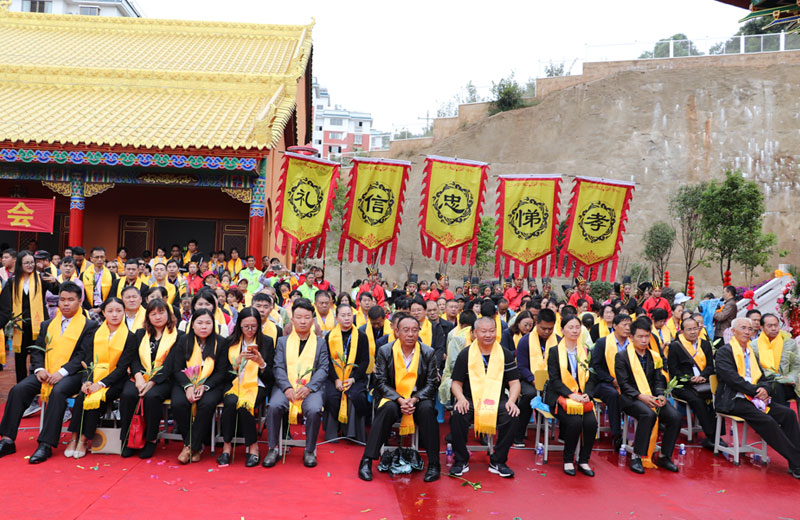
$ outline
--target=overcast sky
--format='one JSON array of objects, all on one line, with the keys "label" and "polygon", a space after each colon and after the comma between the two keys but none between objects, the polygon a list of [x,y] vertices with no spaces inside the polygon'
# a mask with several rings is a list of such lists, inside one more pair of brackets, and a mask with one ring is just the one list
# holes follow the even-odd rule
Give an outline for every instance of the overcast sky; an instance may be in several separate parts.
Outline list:
[{"label": "overcast sky", "polygon": [[709,46],[705,38],[723,39],[735,33],[746,11],[711,0],[619,0],[612,2],[580,0],[558,2],[538,0],[494,1],[407,0],[403,2],[332,0],[281,1],[265,0],[135,0],[147,17],[287,24],[306,24],[314,17],[314,76],[329,89],[332,102],[350,110],[372,112],[376,129],[391,130],[420,127],[425,123],[419,120],[453,97],[470,80],[485,93],[494,82],[514,71],[519,82],[541,75],[545,63],[565,61],[573,74],[580,74],[583,60],[628,59],[637,57],[649,42],[683,32],[703,50]]}]

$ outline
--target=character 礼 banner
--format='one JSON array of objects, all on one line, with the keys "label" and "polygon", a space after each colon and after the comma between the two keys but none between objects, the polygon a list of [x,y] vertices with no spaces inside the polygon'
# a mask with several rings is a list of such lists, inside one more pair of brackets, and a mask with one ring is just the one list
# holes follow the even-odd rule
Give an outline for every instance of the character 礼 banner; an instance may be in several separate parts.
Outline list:
[{"label": "character \u793c banner", "polygon": [[328,230],[333,206],[333,202],[339,171],[339,165],[333,162],[309,156],[286,152],[279,182],[275,229],[276,235],[276,248],[281,254],[285,254],[289,246],[292,257],[322,257],[324,252],[326,234]]},{"label": "character \u793c banner", "polygon": [[339,262],[344,258],[346,247],[348,261],[353,262],[356,255],[359,262],[366,260],[369,265],[385,264],[388,250],[390,250],[389,264],[394,265],[404,200],[405,188],[408,180],[411,163],[406,161],[353,157],[353,165],[345,207],[342,236],[340,242],[338,254]]},{"label": "character \u793c banner", "polygon": [[0,230],[53,233],[55,199],[21,198],[0,198]]},{"label": "character \u793c banner", "polygon": [[488,174],[488,163],[434,156],[428,156],[425,161],[422,200],[419,222],[423,256],[430,257],[434,256],[437,261],[456,263],[460,252],[462,266],[466,264],[468,257],[471,264],[475,261],[480,222]]},{"label": "character \u793c banner", "polygon": [[568,223],[564,242],[561,247],[560,272],[561,276],[569,276],[583,268],[583,276],[588,280],[613,280],[616,276],[618,256],[626,223],[628,211],[635,184],[628,182],[578,176],[575,180],[568,211]]},{"label": "character \u793c banner", "polygon": [[550,259],[549,276],[554,274],[557,262],[554,254],[557,240],[557,228],[556,224],[559,208],[561,175],[508,175],[499,177],[497,218],[498,216],[497,242],[498,252],[495,263],[495,275],[500,276],[501,272],[508,277],[512,272],[515,276],[536,277],[538,263],[540,277],[548,276],[548,259]]}]

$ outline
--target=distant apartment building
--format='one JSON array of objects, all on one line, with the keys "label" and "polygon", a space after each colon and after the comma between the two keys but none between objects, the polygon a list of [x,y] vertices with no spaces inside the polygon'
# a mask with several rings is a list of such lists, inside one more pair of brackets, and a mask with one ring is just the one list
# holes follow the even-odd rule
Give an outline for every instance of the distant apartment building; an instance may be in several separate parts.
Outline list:
[{"label": "distant apartment building", "polygon": [[330,95],[327,88],[320,85],[315,78],[312,84],[314,123],[312,142],[312,146],[320,152],[321,157],[327,159],[340,157],[344,155],[351,156],[358,152],[366,152],[379,149],[385,149],[389,147],[390,133],[377,131],[372,128],[372,118],[370,113],[345,110],[339,105],[331,105]]},{"label": "distant apartment building", "polygon": [[10,11],[82,15],[117,17],[142,17],[142,11],[133,0],[15,0],[11,0]]}]

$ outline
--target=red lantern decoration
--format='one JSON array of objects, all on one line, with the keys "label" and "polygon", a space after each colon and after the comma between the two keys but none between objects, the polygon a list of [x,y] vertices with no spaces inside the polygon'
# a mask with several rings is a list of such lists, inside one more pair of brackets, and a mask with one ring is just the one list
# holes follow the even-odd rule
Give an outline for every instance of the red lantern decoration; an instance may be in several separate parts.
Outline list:
[{"label": "red lantern decoration", "polygon": [[694,299],[695,293],[695,288],[694,277],[690,275],[688,278],[687,291],[687,295],[690,299]]},{"label": "red lantern decoration", "polygon": [[670,285],[670,278],[669,271],[665,271],[664,274],[664,287],[669,287]]},{"label": "red lantern decoration", "polygon": [[727,286],[731,284],[731,273],[728,269],[724,272],[723,281],[723,286]]}]

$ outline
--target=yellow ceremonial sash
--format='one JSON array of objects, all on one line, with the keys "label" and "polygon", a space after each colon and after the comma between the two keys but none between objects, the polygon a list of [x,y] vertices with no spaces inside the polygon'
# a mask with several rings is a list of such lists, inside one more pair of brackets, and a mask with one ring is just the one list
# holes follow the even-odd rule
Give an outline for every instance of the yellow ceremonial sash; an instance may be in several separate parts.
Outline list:
[{"label": "yellow ceremonial sash", "polygon": [[495,314],[496,336],[496,341],[499,343],[502,337],[502,332],[503,332],[501,320],[499,314]]},{"label": "yellow ceremonial sash", "polygon": [[262,333],[268,337],[272,338],[274,344],[277,344],[277,340],[278,334],[277,327],[268,317],[262,326]]},{"label": "yellow ceremonial sash", "polygon": [[120,257],[117,257],[116,260],[118,271],[118,273],[123,273],[125,264],[125,260],[124,262]]},{"label": "yellow ceremonial sash", "polygon": [[535,327],[529,335],[529,355],[531,371],[533,374],[538,370],[547,370],[547,361],[549,357],[549,351],[551,347],[558,345],[555,333],[554,333],[547,339],[543,355],[539,336],[535,329]]},{"label": "yellow ceremonial sash", "polygon": [[149,285],[149,278],[147,275],[143,274],[141,274],[138,279],[142,284],[145,288],[146,287]]},{"label": "yellow ceremonial sash", "polygon": [[317,314],[316,320],[320,327],[323,332],[331,331],[336,325],[334,313],[331,309],[327,315],[324,319],[321,319],[321,315]]},{"label": "yellow ceremonial sash", "polygon": [[516,351],[519,341],[523,336],[521,333],[518,333],[513,335],[512,340],[514,348],[515,352]]},{"label": "yellow ceremonial sash", "polygon": [[[300,349],[300,339],[295,330],[292,330],[291,334],[288,336],[286,344],[286,353],[287,373],[290,383],[295,391],[308,382],[313,374],[313,368],[317,350],[317,343],[316,339],[313,335],[309,337],[301,354]],[[297,416],[302,413],[302,400],[290,401],[289,414],[289,424],[297,424]]]},{"label": "yellow ceremonial sash", "polygon": [[[419,345],[415,345],[410,366],[408,370],[406,368],[402,348],[399,341],[394,341],[392,345],[392,349],[394,365],[396,391],[402,398],[406,399],[410,398],[417,380],[421,348]],[[402,414],[399,432],[401,436],[415,433],[415,427],[413,415]],[[379,407],[383,405],[390,400],[384,398],[379,402]]]},{"label": "yellow ceremonial sash", "polygon": [[[370,361],[366,373],[369,374],[373,373],[375,364],[376,344],[377,337],[375,339],[371,324],[367,323],[365,328],[365,332],[368,341]],[[383,327],[383,335],[389,334],[393,336],[391,325],[388,320],[385,320]]]},{"label": "yellow ceremonial sash", "polygon": [[[351,328],[350,341],[350,348],[346,361],[344,358],[344,347],[341,326],[337,324],[335,328],[328,334],[328,342],[331,359],[337,377],[343,383],[350,378],[355,362],[358,346],[358,332],[355,328]],[[344,424],[348,423],[347,402],[347,394],[343,390],[339,408],[338,421]]]},{"label": "yellow ceremonial sash", "polygon": [[432,341],[432,323],[425,317],[421,325],[420,330],[419,337],[422,343],[433,348]]},{"label": "yellow ceremonial sash", "polygon": [[0,329],[0,364],[6,364],[6,346],[5,335],[2,329]]},{"label": "yellow ceremonial sash", "polygon": [[230,272],[232,279],[238,278],[238,274],[243,268],[243,264],[241,258],[238,258],[235,260],[232,259],[227,261],[226,266],[227,270]]},{"label": "yellow ceremonial sash", "polygon": [[683,347],[692,358],[700,370],[701,371],[705,370],[707,364],[707,360],[704,352],[701,347],[701,341],[698,337],[698,347],[696,350],[693,344],[686,339],[682,334],[678,336],[680,342]]},{"label": "yellow ceremonial sash", "polygon": [[218,307],[215,309],[215,313],[214,315],[216,324],[222,327],[227,327],[227,325],[224,314],[221,309],[222,308]]},{"label": "yellow ceremonial sash", "polygon": [[[95,332],[93,349],[94,355],[94,368],[92,376],[92,382],[97,383],[110,374],[116,367],[125,346],[129,331],[122,323],[117,329],[113,337],[109,339],[110,331],[105,321]],[[98,409],[105,400],[108,388],[104,387],[99,390],[85,397],[83,406],[85,410]]]},{"label": "yellow ceremonial sash", "polygon": [[554,329],[554,333],[558,335],[563,337],[563,335],[561,325],[562,318],[560,314],[561,313],[556,312],[556,321]]},{"label": "yellow ceremonial sash", "polygon": [[215,365],[215,359],[212,355],[204,358],[202,351],[195,337],[192,353],[188,362],[187,363],[187,367],[201,366],[200,376],[199,376],[198,381],[205,381],[213,372]]},{"label": "yellow ceremonial sash", "polygon": [[776,373],[780,373],[780,365],[784,344],[783,334],[779,333],[774,340],[770,341],[766,334],[762,332],[759,336],[757,341],[760,363],[763,368]]},{"label": "yellow ceremonial sash", "polygon": [[78,274],[75,272],[73,272],[72,276],[67,280],[64,279],[63,274],[61,274],[56,277],[57,281],[61,284],[65,282],[66,281],[72,281],[78,278]]},{"label": "yellow ceremonial sash", "polygon": [[[584,366],[588,356],[585,346],[578,344],[576,350],[578,380],[576,381],[569,368],[569,364],[566,344],[563,338],[558,347],[558,351],[561,379],[565,386],[575,393],[584,393],[589,377],[589,373]],[[567,406],[565,412],[570,415],[582,415],[584,412],[584,405],[567,397],[565,400]],[[581,361],[585,362],[582,365]]]},{"label": "yellow ceremonial sash", "polygon": [[283,316],[276,309],[276,307],[272,307],[274,308],[270,311],[269,317],[272,317],[276,324],[283,324]]},{"label": "yellow ceremonial sash", "polygon": [[[231,389],[227,391],[225,395],[235,395],[238,399],[236,408],[244,408],[252,414],[254,409],[258,391],[258,374],[259,368],[257,364],[251,361],[241,358],[241,362],[245,363],[243,371],[240,369],[233,381]],[[239,367],[240,359],[242,354],[241,341],[229,347],[228,358],[235,371]]]},{"label": "yellow ceremonial sash", "polygon": [[[746,369],[744,361],[744,351],[741,345],[735,337],[731,337],[730,343],[735,362],[736,362],[737,371],[741,378],[745,378],[746,374]],[[751,377],[751,384],[756,385],[762,376],[762,372],[758,363],[753,349],[749,349],[749,353]]]},{"label": "yellow ceremonial sash", "polygon": [[502,386],[505,360],[502,348],[496,341],[493,345],[487,367],[485,363],[477,341],[470,345],[468,355],[468,371],[474,410],[474,430],[476,435],[483,434],[492,435],[496,433],[497,414],[502,391]]},{"label": "yellow ceremonial sash", "polygon": [[665,327],[669,330],[671,338],[674,340],[677,336],[680,328],[680,324],[676,324],[673,316],[667,320]]},{"label": "yellow ceremonial sash", "polygon": [[[616,335],[612,338],[606,337],[605,348],[605,358],[608,370],[611,376],[616,380],[615,366],[615,362],[617,351],[618,353]],[[612,339],[613,341],[609,343],[609,339]]]},{"label": "yellow ceremonial sash", "polygon": [[358,328],[368,323],[368,320],[364,313],[360,311],[356,313],[355,318],[355,327]]},{"label": "yellow ceremonial sash", "polygon": [[608,335],[612,333],[609,328],[606,322],[606,321],[602,319],[598,321],[598,330],[599,334],[598,339],[607,337]]},{"label": "yellow ceremonial sash", "polygon": [[[133,325],[130,329],[131,331],[135,331],[141,328],[143,328],[146,311],[146,309],[140,306],[135,316]],[[127,318],[127,313],[125,317]],[[126,323],[127,325],[127,319]]]},{"label": "yellow ceremonial sash", "polygon": [[[167,296],[167,301],[169,305],[172,305],[174,300],[177,289],[176,289],[175,285],[165,280],[165,285],[163,286],[167,291],[168,295]],[[158,282],[156,281],[149,287],[153,288],[159,286]]]},{"label": "yellow ceremonial sash", "polygon": [[650,338],[649,349],[653,355],[657,365],[662,368],[662,373],[667,380],[669,380],[669,375],[664,366],[663,360],[660,353],[662,348],[666,349],[665,350],[665,355],[667,355],[668,349],[668,344],[661,344],[660,339],[656,334],[657,329],[652,329]]},{"label": "yellow ceremonial sash", "polygon": [[[62,313],[58,311],[55,317],[48,326],[45,344],[46,348],[44,366],[45,370],[51,374],[59,370],[63,365],[67,363],[72,355],[86,322],[86,318],[82,312],[78,312],[72,317],[63,334],[61,332]],[[40,392],[41,402],[46,403],[52,390],[52,385],[48,383],[42,383]]]},{"label": "yellow ceremonial sash", "polygon": [[245,291],[244,293],[243,291],[244,302],[244,306],[247,307],[252,306],[252,302],[253,294],[247,291]]},{"label": "yellow ceremonial sash", "polygon": [[[127,281],[125,278],[121,278],[118,284],[116,293],[116,297],[122,299],[122,292],[126,286]],[[141,279],[137,278],[133,285],[135,287],[141,291],[142,283]]]},{"label": "yellow ceremonial sash", "polygon": [[654,326],[651,330],[651,347],[653,344],[652,336],[655,336],[660,344],[661,348],[665,349],[665,355],[668,355],[668,345],[672,342],[674,338],[671,334],[668,328],[665,326],[660,329],[656,329]]},{"label": "yellow ceremonial sash", "polygon": [[177,340],[178,333],[177,326],[171,331],[165,328],[163,331],[156,354],[155,361],[155,367],[151,361],[150,346],[150,337],[146,331],[139,345],[139,353],[140,361],[144,369],[143,376],[145,381],[149,381],[154,370],[162,367],[171,349]]},{"label": "yellow ceremonial sash", "polygon": [[187,250],[183,257],[183,264],[186,266],[188,266],[189,262],[190,262],[193,255],[193,253]]},{"label": "yellow ceremonial sash", "polygon": [[[41,278],[36,274],[27,277],[29,281],[28,295],[28,299],[30,311],[30,320],[32,331],[32,339],[36,340],[39,335],[40,327],[44,320],[42,311],[43,307],[43,290]],[[21,320],[13,326],[13,335],[12,339],[13,351],[18,354],[22,351],[23,325],[22,320],[26,318],[22,315],[23,303],[22,299],[24,295],[23,287],[26,276],[22,274],[23,278],[19,282],[15,280],[8,282],[16,285],[11,288],[14,289],[12,307],[12,321]]]},{"label": "yellow ceremonial sash", "polygon": [[[94,302],[93,298],[95,287],[95,268],[94,264],[90,264],[83,273],[82,276],[86,297],[92,306],[99,305],[99,303]],[[107,268],[103,268],[100,280],[101,290],[100,292],[102,301],[105,301],[109,294],[113,279],[111,273]]]},{"label": "yellow ceremonial sash", "polygon": [[[646,374],[638,358],[635,348],[629,344],[627,351],[628,358],[637,388],[641,394],[653,396]],[[643,467],[654,468],[655,464],[651,463],[658,435],[658,420],[657,418],[652,429],[647,456],[642,458]],[[650,349],[650,352],[653,357],[654,365],[656,370],[663,367],[663,363],[657,351]]]}]

